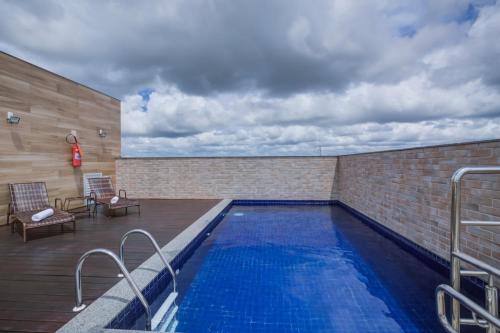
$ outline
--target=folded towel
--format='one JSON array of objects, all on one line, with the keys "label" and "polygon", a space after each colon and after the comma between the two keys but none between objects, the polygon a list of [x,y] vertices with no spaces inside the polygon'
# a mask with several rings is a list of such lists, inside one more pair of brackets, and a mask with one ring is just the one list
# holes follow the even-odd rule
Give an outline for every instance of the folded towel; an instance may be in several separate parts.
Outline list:
[{"label": "folded towel", "polygon": [[33,215],[31,219],[32,219],[33,222],[38,222],[51,216],[54,214],[54,210],[51,208],[44,210],[37,213]]},{"label": "folded towel", "polygon": [[110,201],[111,204],[115,204],[119,201],[119,197],[118,196],[114,196]]}]

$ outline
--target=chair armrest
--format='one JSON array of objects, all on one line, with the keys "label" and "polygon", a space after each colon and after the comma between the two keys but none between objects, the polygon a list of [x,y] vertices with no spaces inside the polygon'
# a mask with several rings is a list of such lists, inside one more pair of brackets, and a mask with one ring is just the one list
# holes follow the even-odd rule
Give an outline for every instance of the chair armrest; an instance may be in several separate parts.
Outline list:
[{"label": "chair armrest", "polygon": [[[123,198],[127,198],[126,190],[122,189],[120,189],[119,192],[119,197]],[[124,194],[124,196],[122,196],[122,191]]]},{"label": "chair armrest", "polygon": [[58,208],[57,202],[58,203],[59,201],[60,205],[60,208],[58,209],[64,210],[64,207],[63,202],[61,198],[55,198],[54,203],[54,207],[57,208]]}]

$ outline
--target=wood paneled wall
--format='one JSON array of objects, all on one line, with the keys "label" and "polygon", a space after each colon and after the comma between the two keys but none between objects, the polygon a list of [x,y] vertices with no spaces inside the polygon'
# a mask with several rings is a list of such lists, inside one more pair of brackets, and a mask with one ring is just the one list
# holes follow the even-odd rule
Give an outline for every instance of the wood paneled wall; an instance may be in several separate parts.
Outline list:
[{"label": "wood paneled wall", "polygon": [[[46,181],[51,202],[57,197],[63,198],[82,194],[82,174],[88,172],[98,172],[115,177],[115,161],[120,155],[120,101],[4,53],[0,52],[0,224],[5,224],[8,204],[10,200],[7,183],[15,182]],[[72,168],[71,163],[71,146],[65,142],[65,136],[75,129],[83,151],[83,162],[81,168]],[[9,111],[22,118],[18,125],[7,124],[6,118]],[[107,130],[107,136],[103,139],[96,133],[99,128]]]}]

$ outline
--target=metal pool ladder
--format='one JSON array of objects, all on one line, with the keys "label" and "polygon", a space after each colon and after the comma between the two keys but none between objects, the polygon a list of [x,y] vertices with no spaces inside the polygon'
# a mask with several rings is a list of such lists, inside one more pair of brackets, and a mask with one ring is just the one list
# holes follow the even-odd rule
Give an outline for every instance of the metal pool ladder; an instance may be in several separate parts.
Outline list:
[{"label": "metal pool ladder", "polygon": [[[436,301],[439,320],[448,333],[459,333],[462,325],[473,325],[485,328],[487,333],[497,333],[500,328],[500,320],[498,316],[498,291],[494,284],[494,277],[500,278],[500,270],[484,262],[464,253],[460,249],[460,225],[477,226],[500,226],[500,221],[461,221],[461,179],[468,174],[500,174],[500,166],[490,166],[488,167],[465,167],[458,170],[453,174],[451,181],[452,190],[451,195],[451,239],[450,256],[451,260],[450,279],[450,285],[441,284],[436,288]],[[481,278],[486,278],[487,282],[485,288],[485,307],[479,305],[464,295],[461,291],[461,276],[467,276]],[[445,299],[447,294],[452,299],[451,318],[451,325],[448,320]],[[472,318],[461,318],[461,305],[471,311]],[[466,270],[461,268],[462,261],[476,268],[472,270]]]},{"label": "metal pool ladder", "polygon": [[82,267],[86,259],[90,256],[96,254],[103,254],[111,257],[120,269],[134,293],[139,300],[142,304],[145,309],[146,317],[146,330],[151,330],[151,313],[149,305],[138,287],[132,278],[130,274],[122,262],[113,252],[107,249],[97,248],[98,249],[91,250],[83,254],[78,261],[76,268],[75,274],[76,298],[76,304],[72,311],[77,312],[81,311],[86,307],[82,300],[82,292],[81,275]]},{"label": "metal pool ladder", "polygon": [[[176,301],[178,294],[177,290],[176,275],[173,269],[164,255],[154,237],[148,232],[142,229],[133,229],[124,234],[121,239],[119,255],[120,255],[120,260],[124,266],[125,264],[124,247],[127,239],[130,235],[137,234],[142,235],[149,239],[155,250],[171,275],[173,287],[173,293],[172,291],[160,307],[151,320],[150,327],[154,330],[160,330],[164,332],[173,332],[178,324],[176,317],[176,315],[178,308]],[[119,277],[124,277],[123,271],[117,275]]]}]

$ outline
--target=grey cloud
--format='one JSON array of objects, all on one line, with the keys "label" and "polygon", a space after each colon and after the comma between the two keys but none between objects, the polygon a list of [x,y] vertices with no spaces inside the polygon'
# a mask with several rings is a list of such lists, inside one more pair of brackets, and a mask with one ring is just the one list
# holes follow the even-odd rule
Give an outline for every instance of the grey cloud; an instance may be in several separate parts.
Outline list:
[{"label": "grey cloud", "polygon": [[[269,128],[263,127],[244,130],[244,140],[235,139],[242,133],[232,132],[206,133],[190,137],[178,138],[152,138],[130,137],[124,138],[124,156],[184,156],[188,155],[207,156],[278,155],[318,155],[321,148],[323,154],[334,155],[390,149],[415,147],[425,145],[438,144],[476,140],[491,139],[500,129],[500,118],[482,118],[475,121],[450,119],[412,123],[391,123],[380,125],[372,123],[338,126],[330,128],[324,128],[315,126],[279,127]],[[291,133],[299,140],[295,141],[287,139]],[[310,139],[312,134],[317,139]]]},{"label": "grey cloud", "polygon": [[[332,152],[340,153],[473,139],[497,137],[500,111],[500,50],[497,40],[500,33],[500,4],[487,0],[470,1],[462,0],[420,1],[403,0],[385,1],[318,0],[313,2],[297,0],[244,1],[200,0],[142,1],[73,1],[28,0],[0,2],[0,48],[61,74],[122,99],[123,155],[220,155],[317,154],[319,145]],[[136,92],[145,88],[155,89],[147,105]]]},{"label": "grey cloud", "polygon": [[64,11],[63,7],[59,4],[55,2],[51,1],[29,1],[7,0],[3,0],[4,4],[8,4],[9,8],[17,8],[32,18],[36,18],[40,20],[48,21],[61,19],[64,15]]},{"label": "grey cloud", "polygon": [[[68,65],[62,67],[77,79],[119,96],[151,83],[156,76],[165,82],[174,84],[186,93],[207,95],[215,93],[252,89],[283,96],[300,92],[315,91],[341,91],[350,85],[362,81],[382,83],[395,82],[420,70],[419,57],[442,40],[426,36],[433,41],[419,42],[417,33],[414,43],[398,36],[399,26],[390,22],[403,10],[420,11],[416,25],[424,25],[427,19],[432,23],[445,16],[467,9],[465,2],[450,6],[438,6],[430,2],[412,9],[397,5],[389,11],[376,2],[349,2],[315,1],[313,5],[306,1],[295,0],[253,1],[105,1],[65,2],[62,9],[55,1],[32,1],[7,2],[0,14],[0,37],[26,54],[43,54],[51,68],[58,68],[58,61]],[[15,14],[22,15],[26,12],[37,19],[30,23],[19,24]],[[70,64],[84,68],[80,70],[70,70]],[[122,74],[113,79],[112,72]],[[53,42],[47,43],[47,36]]]}]

